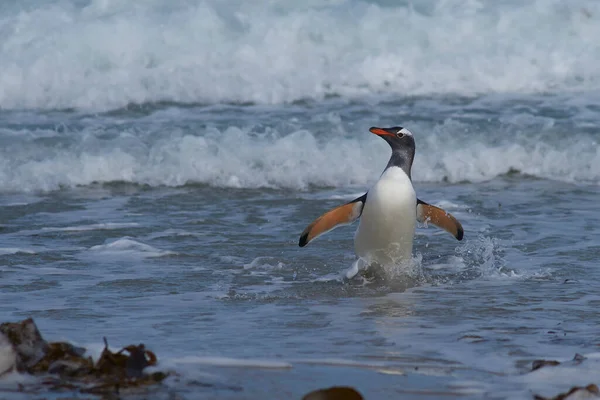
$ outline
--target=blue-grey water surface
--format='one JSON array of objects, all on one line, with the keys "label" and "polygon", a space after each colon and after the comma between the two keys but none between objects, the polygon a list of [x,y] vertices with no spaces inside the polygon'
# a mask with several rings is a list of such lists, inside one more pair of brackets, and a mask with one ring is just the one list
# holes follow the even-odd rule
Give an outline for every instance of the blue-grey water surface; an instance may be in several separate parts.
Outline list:
[{"label": "blue-grey water surface", "polygon": [[[0,106],[0,322],[33,317],[47,340],[71,340],[98,356],[105,335],[113,347],[142,342],[159,355],[159,368],[178,372],[153,393],[156,397],[245,399],[296,398],[323,386],[352,385],[368,399],[506,398],[531,399],[534,393],[552,396],[575,385],[598,383],[600,215],[599,91],[597,25],[598,5],[594,2],[537,1],[535,6],[501,2],[453,8],[441,0],[401,5],[350,0],[325,5],[286,3],[263,7],[252,2],[229,7],[210,2],[155,2],[140,7],[114,1],[7,3],[0,24],[1,49]],[[419,198],[448,210],[462,222],[466,237],[460,242],[436,227],[418,227],[414,245],[415,270],[390,277],[377,274],[341,279],[353,261],[353,225],[334,230],[305,248],[298,248],[299,233],[318,215],[365,192],[378,178],[390,155],[388,144],[368,132],[369,126],[405,126],[414,133],[417,149],[412,178]],[[530,372],[533,359],[571,360],[579,352],[587,360]],[[0,383],[0,398],[27,398],[13,390],[23,378],[13,376]],[[378,31],[377,20],[405,17],[402,40],[388,24]],[[461,21],[456,38],[447,34],[455,21]],[[528,25],[524,14],[536,16],[537,30]],[[561,20],[568,28],[552,31],[551,22]]]}]

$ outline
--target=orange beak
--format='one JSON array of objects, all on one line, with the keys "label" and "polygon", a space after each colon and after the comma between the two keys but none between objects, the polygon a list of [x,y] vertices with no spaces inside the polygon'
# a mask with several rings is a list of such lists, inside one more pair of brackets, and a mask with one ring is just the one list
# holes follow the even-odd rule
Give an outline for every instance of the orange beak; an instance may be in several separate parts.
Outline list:
[{"label": "orange beak", "polygon": [[389,132],[384,129],[375,127],[371,127],[369,130],[370,132],[379,136],[383,136],[387,135],[391,136],[395,136],[394,134]]}]

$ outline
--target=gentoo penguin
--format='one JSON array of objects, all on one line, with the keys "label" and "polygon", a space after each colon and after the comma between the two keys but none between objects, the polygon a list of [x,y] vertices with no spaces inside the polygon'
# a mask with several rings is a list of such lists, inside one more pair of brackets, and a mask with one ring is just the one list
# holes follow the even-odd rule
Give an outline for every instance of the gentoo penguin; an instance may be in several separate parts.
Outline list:
[{"label": "gentoo penguin", "polygon": [[392,152],[391,157],[380,178],[367,193],[322,215],[309,225],[302,233],[299,240],[299,246],[303,247],[320,235],[342,225],[349,224],[360,218],[354,241],[356,254],[359,258],[346,276],[354,276],[359,270],[372,264],[384,265],[394,265],[403,264],[412,260],[412,248],[416,222],[431,223],[447,231],[460,241],[463,237],[463,229],[460,223],[450,214],[417,198],[411,179],[411,169],[415,153],[415,142],[412,134],[408,129],[401,127],[381,128],[373,127],[369,130],[383,139],[391,146]]}]

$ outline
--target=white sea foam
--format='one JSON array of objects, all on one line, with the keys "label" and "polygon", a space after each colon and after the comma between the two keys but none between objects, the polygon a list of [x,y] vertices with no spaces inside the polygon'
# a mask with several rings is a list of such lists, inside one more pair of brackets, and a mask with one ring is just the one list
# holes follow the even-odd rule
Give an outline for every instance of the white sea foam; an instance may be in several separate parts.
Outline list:
[{"label": "white sea foam", "polygon": [[215,103],[220,101],[278,103],[305,98],[321,98],[330,93],[350,96],[381,92],[409,95],[430,93],[521,92],[576,89],[593,90],[600,86],[600,72],[596,66],[600,57],[600,4],[593,0],[509,2],[438,0],[379,4],[379,1],[341,0],[326,3],[286,1],[278,2],[242,1],[226,2],[210,0],[199,2],[156,0],[141,3],[116,0],[91,0],[81,7],[70,1],[15,3],[2,6],[0,17],[0,108],[75,108],[106,109],[136,103],[163,101]]},{"label": "white sea foam", "polygon": [[73,232],[87,231],[100,230],[116,230],[125,228],[136,227],[140,225],[137,223],[100,223],[98,224],[82,225],[78,226],[58,227],[44,227],[41,229],[42,231]]},{"label": "white sea foam", "polygon": [[313,282],[343,282],[344,274],[342,273],[331,273],[321,276],[319,276],[313,279]]},{"label": "white sea foam", "polygon": [[9,372],[16,370],[16,353],[11,343],[7,337],[2,333],[0,333],[0,377]]},{"label": "white sea foam", "polygon": [[326,197],[329,200],[338,200],[349,201],[357,198],[365,194],[363,193],[365,192],[355,192],[357,193],[347,194],[331,195]]},{"label": "white sea foam", "polygon": [[267,271],[276,270],[280,270],[284,268],[285,264],[273,257],[258,257],[243,266],[245,270],[269,270]]},{"label": "white sea foam", "polygon": [[0,255],[17,254],[36,254],[36,251],[32,250],[33,249],[21,248],[15,248],[12,247],[8,248],[0,248]]},{"label": "white sea foam", "polygon": [[175,254],[170,251],[161,250],[146,244],[137,241],[129,237],[123,237],[105,244],[93,246],[88,250],[96,253],[100,253],[106,256],[110,256],[119,258],[122,257],[158,257]]},{"label": "white sea foam", "polygon": [[187,356],[176,360],[177,363],[182,364],[202,364],[223,367],[233,367],[256,368],[279,369],[285,369],[292,368],[292,364],[287,362],[272,360],[248,359],[239,358],[217,357]]},{"label": "white sea foam", "polygon": [[307,364],[327,366],[346,367],[374,368],[388,367],[391,363],[384,361],[358,361],[349,359],[331,358],[322,358],[312,359],[306,358],[308,359],[302,359],[294,360],[294,363],[301,364]]},{"label": "white sea foam", "polygon": [[[583,354],[583,362],[573,361],[574,353],[565,358],[561,356],[555,357],[550,354],[545,355],[544,359],[561,361],[561,365],[544,367],[528,373],[509,377],[509,381],[527,385],[527,393],[512,391],[515,393],[510,393],[510,386],[505,383],[493,385],[497,387],[490,387],[491,391],[502,396],[518,399],[524,399],[531,398],[531,393],[543,396],[553,397],[561,393],[565,393],[575,386],[584,387],[592,383],[597,382],[597,377],[600,370],[600,362],[594,355],[598,353],[592,353],[588,354]],[[598,398],[596,396],[581,393],[577,393],[567,397],[569,399],[581,399]]]},{"label": "white sea foam", "polygon": [[[178,132],[164,132],[152,141],[126,133],[116,134],[113,139],[96,140],[92,132],[82,132],[77,139],[59,148],[36,142],[22,143],[0,151],[0,192],[21,192],[44,191],[99,182],[125,181],[139,184],[177,186],[193,183],[200,183],[218,187],[243,188],[287,188],[303,190],[312,186],[344,188],[354,186],[364,190],[378,178],[389,157],[388,145],[369,134],[322,136],[304,129],[259,137],[249,128],[230,127],[219,132],[215,130],[184,135]],[[433,128],[415,126],[417,149],[412,178],[416,182],[438,182],[485,181],[514,170],[537,177],[568,182],[600,183],[600,147],[593,137],[583,134],[571,136],[567,142],[555,137],[555,132],[514,133],[510,136],[502,134],[474,135],[466,139],[450,133],[459,132],[461,127],[442,124]]]}]

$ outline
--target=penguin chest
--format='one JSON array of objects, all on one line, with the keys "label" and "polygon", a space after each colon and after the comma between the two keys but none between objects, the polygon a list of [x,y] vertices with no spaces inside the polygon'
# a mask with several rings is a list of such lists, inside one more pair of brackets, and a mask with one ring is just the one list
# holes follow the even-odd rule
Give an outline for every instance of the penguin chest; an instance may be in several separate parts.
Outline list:
[{"label": "penguin chest", "polygon": [[416,195],[410,179],[402,169],[397,167],[391,167],[386,170],[378,182],[369,190],[355,237],[355,251],[358,256],[382,264],[393,263],[410,258],[412,254],[412,246],[416,223]]}]

